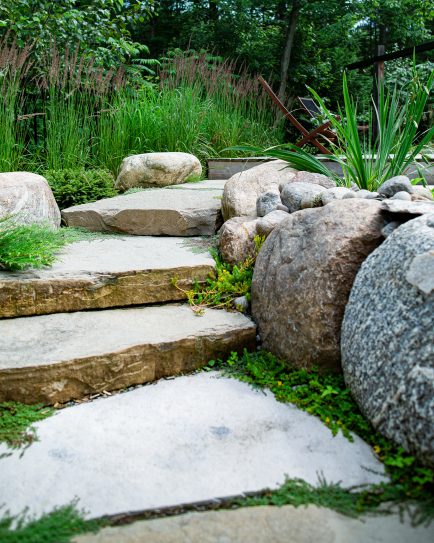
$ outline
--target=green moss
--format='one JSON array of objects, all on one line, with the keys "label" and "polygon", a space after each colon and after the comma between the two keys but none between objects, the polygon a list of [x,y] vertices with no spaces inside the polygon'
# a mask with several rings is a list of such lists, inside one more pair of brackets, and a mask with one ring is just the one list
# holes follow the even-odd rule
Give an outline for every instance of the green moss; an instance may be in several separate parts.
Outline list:
[{"label": "green moss", "polygon": [[0,519],[0,541],[3,543],[66,543],[70,542],[72,537],[87,532],[95,532],[105,525],[102,521],[88,521],[83,518],[83,513],[76,508],[75,504],[71,504],[54,510],[48,514],[44,515],[37,519],[26,520],[25,514],[18,517],[12,517],[7,514]]},{"label": "green moss", "polygon": [[5,402],[0,404],[0,442],[6,443],[9,447],[16,448],[30,444],[37,439],[35,430],[32,426],[33,423],[40,421],[52,415],[55,411],[49,407],[45,407],[41,404],[35,405],[27,405],[15,402]]},{"label": "green moss", "polygon": [[373,503],[376,507],[387,501],[402,502],[408,500],[417,500],[434,519],[434,470],[424,466],[412,455],[374,430],[370,423],[364,418],[346,386],[342,375],[321,373],[316,369],[309,371],[297,368],[290,368],[280,360],[271,354],[263,351],[252,353],[245,352],[241,357],[234,352],[227,361],[211,361],[206,369],[221,369],[224,375],[231,376],[254,386],[271,390],[277,400],[293,404],[322,420],[335,436],[339,431],[349,440],[353,439],[351,433],[355,433],[371,446],[378,457],[384,464],[391,484],[381,484],[366,490],[360,496],[361,503]]}]

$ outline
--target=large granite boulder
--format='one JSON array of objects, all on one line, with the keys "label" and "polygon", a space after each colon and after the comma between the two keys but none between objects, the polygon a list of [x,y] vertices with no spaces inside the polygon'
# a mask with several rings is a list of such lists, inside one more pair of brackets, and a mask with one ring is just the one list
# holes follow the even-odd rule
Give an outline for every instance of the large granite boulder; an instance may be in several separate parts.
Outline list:
[{"label": "large granite boulder", "polygon": [[296,171],[288,166],[285,161],[275,160],[257,166],[236,174],[229,179],[226,184],[224,189],[222,203],[222,211],[224,220],[239,216],[256,216],[256,204],[258,197],[267,192],[279,192],[279,185],[290,181],[294,178]]},{"label": "large granite boulder", "polygon": [[161,187],[184,183],[190,176],[198,176],[202,173],[202,168],[199,160],[193,155],[187,153],[177,152],[161,152],[159,153],[149,153],[129,156],[123,160],[120,171],[115,184],[116,188],[120,190],[126,190],[130,188],[141,187]]},{"label": "large granite boulder", "polygon": [[409,221],[395,230],[380,247],[369,256],[362,266],[356,278],[345,313],[342,329],[342,364],[346,382],[362,411],[378,430],[406,449],[416,454],[429,465],[434,466],[434,223],[434,213]]},{"label": "large granite boulder", "polygon": [[275,228],[263,245],[256,260],[252,288],[252,313],[257,323],[264,348],[296,365],[309,368],[314,365],[324,368],[338,370],[340,366],[340,331],[344,310],[354,278],[362,262],[382,242],[381,229],[384,222],[381,215],[379,202],[361,199],[335,200],[324,207],[301,210],[290,215]]},{"label": "large granite boulder", "polygon": [[30,172],[11,172],[9,173],[0,173],[0,218],[9,216],[13,216],[15,221],[19,224],[43,223],[56,227],[60,226],[61,218],[60,211],[47,181],[44,177]]},{"label": "large granite boulder", "polygon": [[233,265],[242,263],[247,259],[256,255],[256,249],[254,239],[257,233],[256,229],[258,220],[256,217],[233,217],[224,223],[219,233],[219,251],[224,261]]}]

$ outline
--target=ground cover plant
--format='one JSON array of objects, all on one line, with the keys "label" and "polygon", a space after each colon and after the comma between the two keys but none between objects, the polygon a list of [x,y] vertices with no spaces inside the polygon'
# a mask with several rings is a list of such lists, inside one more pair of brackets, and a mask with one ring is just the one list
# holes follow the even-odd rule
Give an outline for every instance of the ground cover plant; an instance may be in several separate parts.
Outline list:
[{"label": "ground cover plant", "polygon": [[30,445],[37,437],[35,429],[32,426],[33,423],[40,421],[52,415],[54,410],[41,404],[35,405],[27,405],[16,402],[4,402],[0,404],[0,443],[4,443],[12,448],[18,448],[25,445]]},{"label": "ground cover plant", "polygon": [[[347,439],[352,440],[351,433],[355,433],[371,446],[378,457],[384,463],[390,482],[358,490],[358,496],[349,496],[347,491],[340,489],[338,493],[351,510],[363,512],[373,506],[377,507],[383,503],[390,502],[400,503],[410,501],[417,502],[421,520],[434,519],[434,470],[422,465],[415,457],[374,430],[370,423],[364,418],[346,386],[342,374],[321,373],[316,369],[311,370],[292,368],[268,352],[245,353],[241,356],[234,353],[225,361],[211,361],[206,369],[220,369],[224,375],[230,376],[257,387],[269,389],[279,401],[291,403],[313,415],[319,417],[330,429],[334,435],[340,431]],[[245,503],[250,505],[295,503],[292,493],[294,482],[290,482],[279,490],[261,498],[253,498]],[[304,483],[294,483],[300,486],[307,495],[316,492]]]}]

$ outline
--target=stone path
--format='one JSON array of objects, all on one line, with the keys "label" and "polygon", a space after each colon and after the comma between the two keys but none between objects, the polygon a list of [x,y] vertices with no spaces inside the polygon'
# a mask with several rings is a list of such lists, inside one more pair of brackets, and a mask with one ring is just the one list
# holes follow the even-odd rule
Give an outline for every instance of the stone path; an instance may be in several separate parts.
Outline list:
[{"label": "stone path", "polygon": [[[318,483],[318,475],[322,474],[329,482],[341,482],[345,487],[382,481],[383,466],[377,461],[368,445],[358,438],[352,443],[341,435],[333,437],[329,429],[316,418],[292,406],[277,402],[273,396],[232,379],[218,377],[216,373],[202,373],[166,381],[68,408],[37,424],[39,442],[33,443],[21,458],[18,450],[0,461],[0,504],[5,502],[13,515],[28,507],[30,513],[40,514],[79,498],[79,506],[87,510],[90,517],[175,505],[275,487],[284,482],[285,476],[300,477],[313,484]],[[2,446],[0,455],[7,450]]]},{"label": "stone path", "polygon": [[212,511],[137,522],[129,525],[102,529],[98,534],[87,534],[75,538],[73,543],[268,543],[431,543],[434,539],[434,525],[413,527],[407,514],[402,521],[399,514],[388,516],[365,516],[355,519],[344,516],[331,510],[312,506],[295,508],[291,506],[277,507],[259,507],[238,509],[233,511]]},{"label": "stone path", "polygon": [[207,251],[198,252],[194,250],[194,244],[203,242],[192,237],[188,245],[181,238],[133,236],[106,236],[99,239],[74,243],[65,247],[57,261],[50,268],[20,272],[0,272],[0,317],[9,317],[132,305],[181,300],[186,295],[172,284],[172,278],[177,277],[179,286],[184,290],[192,289],[193,281],[203,282],[215,268],[215,263]]},{"label": "stone path", "polygon": [[103,200],[97,202],[75,206],[62,211],[62,216],[68,226],[81,227],[94,231],[111,231],[146,236],[157,236],[161,235],[180,236],[214,235],[222,223],[220,207],[223,190],[221,182],[205,182],[199,183],[193,183],[166,188],[146,190]]}]

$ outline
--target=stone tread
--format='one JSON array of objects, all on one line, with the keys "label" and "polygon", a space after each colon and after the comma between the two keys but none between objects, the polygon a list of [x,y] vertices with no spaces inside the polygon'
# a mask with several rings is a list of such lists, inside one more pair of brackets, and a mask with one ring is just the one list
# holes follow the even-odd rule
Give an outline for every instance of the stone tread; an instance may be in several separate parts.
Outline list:
[{"label": "stone tread", "polygon": [[[0,318],[27,316],[50,313],[176,301],[187,298],[184,291],[191,289],[194,281],[202,283],[215,268],[215,264],[208,251],[202,252],[195,251],[195,243],[200,244],[203,240],[189,239],[188,243],[178,238],[165,238],[114,235],[75,243],[65,247],[52,267],[43,269],[17,272],[0,272]],[[179,288],[172,283],[175,277]]]},{"label": "stone tread", "polygon": [[344,487],[383,481],[384,468],[374,455],[370,447],[355,435],[353,443],[340,434],[334,437],[329,428],[318,419],[294,406],[278,402],[270,392],[254,389],[245,383],[223,377],[216,372],[202,372],[198,374],[158,381],[155,385],[139,387],[133,390],[65,408],[35,425],[38,438],[22,455],[20,451],[8,451],[5,445],[0,445],[0,504],[5,503],[13,516],[28,507],[28,514],[39,515],[78,498],[78,507],[85,510],[89,518],[184,504],[277,487],[284,482],[286,476],[302,478],[316,486],[322,473],[328,482],[341,482]]},{"label": "stone tread", "polygon": [[256,328],[252,321],[240,313],[233,313],[212,309],[206,310],[204,316],[197,316],[188,305],[170,304],[169,305],[45,315],[0,320],[0,402],[9,400],[27,403],[48,403],[63,402],[97,392],[114,390],[194,370],[213,358],[226,356],[245,347],[255,348]]},{"label": "stone tread", "polygon": [[118,196],[68,208],[62,211],[62,216],[68,226],[82,227],[94,231],[110,231],[147,236],[158,236],[162,235],[179,236],[214,235],[222,223],[221,212],[221,198],[223,190],[215,187],[215,182],[206,181],[201,183],[195,183],[193,188],[182,185],[156,189],[151,189]]}]

